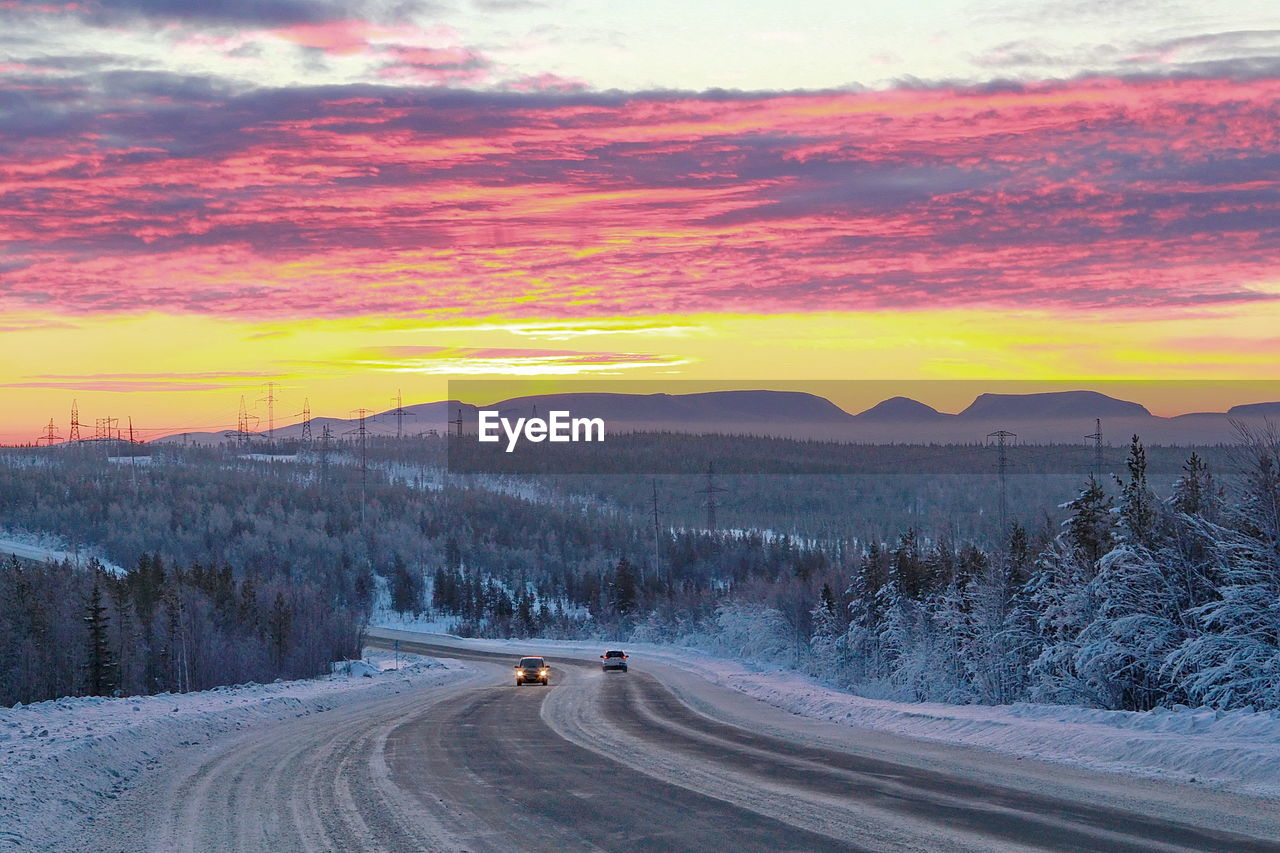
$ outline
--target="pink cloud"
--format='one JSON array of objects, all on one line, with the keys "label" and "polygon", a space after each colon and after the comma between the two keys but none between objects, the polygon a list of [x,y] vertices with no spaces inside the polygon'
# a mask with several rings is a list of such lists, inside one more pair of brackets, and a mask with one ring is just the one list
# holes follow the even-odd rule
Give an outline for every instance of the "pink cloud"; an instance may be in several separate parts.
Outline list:
[{"label": "pink cloud", "polygon": [[[340,92],[276,91],[225,100],[132,97],[47,136],[9,135],[0,165],[0,190],[8,201],[0,245],[17,263],[5,269],[0,309],[75,313],[187,312],[259,317],[451,315],[567,316],[724,311],[755,313],[958,306],[1185,313],[1272,299],[1280,254],[1280,204],[1275,165],[1280,158],[1280,80],[1095,80],[1000,90],[904,89],[883,92],[741,95],[435,92],[356,86]],[[480,71],[481,60],[461,47],[407,47],[397,42],[375,47],[396,68],[432,84]]]}]

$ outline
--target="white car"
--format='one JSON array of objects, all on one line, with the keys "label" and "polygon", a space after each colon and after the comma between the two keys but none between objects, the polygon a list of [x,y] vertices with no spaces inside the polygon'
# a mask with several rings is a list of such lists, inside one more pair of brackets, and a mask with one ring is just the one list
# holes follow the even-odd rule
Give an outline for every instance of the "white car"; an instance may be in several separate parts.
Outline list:
[{"label": "white car", "polygon": [[628,669],[627,656],[622,650],[610,650],[601,655],[602,663],[602,670],[606,672],[612,670],[619,670],[625,673]]}]

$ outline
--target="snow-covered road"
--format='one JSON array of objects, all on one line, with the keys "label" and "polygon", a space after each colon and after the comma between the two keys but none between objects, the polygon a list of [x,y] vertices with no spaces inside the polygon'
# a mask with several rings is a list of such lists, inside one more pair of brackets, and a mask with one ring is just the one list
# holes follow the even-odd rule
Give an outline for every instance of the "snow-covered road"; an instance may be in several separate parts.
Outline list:
[{"label": "snow-covered road", "polygon": [[[400,641],[401,651],[458,661],[433,675],[374,677],[366,687],[311,700],[294,697],[266,712],[239,710],[237,688],[199,698],[177,697],[106,701],[114,714],[97,721],[92,745],[45,754],[44,801],[5,814],[4,776],[0,776],[0,819],[23,830],[8,839],[16,849],[75,851],[320,851],[701,850],[726,844],[745,850],[1280,850],[1280,810],[1276,802],[1188,785],[1104,774],[798,716],[707,679],[707,675],[635,654],[628,674],[603,674],[593,650],[468,641],[376,630],[374,642]],[[96,798],[75,794],[76,774],[105,772],[138,750],[146,766]],[[551,688],[512,686],[511,664],[521,651],[546,653],[554,668]],[[164,722],[128,706],[187,699],[205,710],[176,712],[206,726]],[[113,718],[143,713],[137,733]],[[218,694],[230,704],[221,714],[209,700]],[[46,737],[73,737],[53,726]]]},{"label": "snow-covered road", "polygon": [[[356,661],[352,674],[314,680],[233,686],[195,693],[122,698],[71,698],[0,709],[0,850],[68,851],[222,849],[221,844],[208,847],[171,846],[189,808],[206,809],[228,828],[238,818],[205,801],[211,791],[195,778],[208,779],[211,763],[227,767],[230,755],[247,759],[270,754],[270,747],[307,751],[316,747],[317,732],[327,734],[350,716],[360,721],[353,736],[390,708],[412,709],[421,693],[449,688],[476,676],[474,669],[456,661],[433,661],[412,656],[397,661],[393,655],[373,653],[368,666]],[[270,849],[250,845],[234,849]]]}]

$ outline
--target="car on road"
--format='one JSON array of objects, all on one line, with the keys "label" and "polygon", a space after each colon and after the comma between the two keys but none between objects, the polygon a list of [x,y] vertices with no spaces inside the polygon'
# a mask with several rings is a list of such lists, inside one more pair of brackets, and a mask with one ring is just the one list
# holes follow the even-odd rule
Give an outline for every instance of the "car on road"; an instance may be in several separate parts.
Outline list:
[{"label": "car on road", "polygon": [[527,683],[540,683],[545,686],[549,684],[549,668],[543,657],[523,657],[515,666],[515,682],[517,687]]},{"label": "car on road", "polygon": [[603,671],[618,670],[624,672],[628,671],[627,656],[622,650],[607,650],[601,657]]}]

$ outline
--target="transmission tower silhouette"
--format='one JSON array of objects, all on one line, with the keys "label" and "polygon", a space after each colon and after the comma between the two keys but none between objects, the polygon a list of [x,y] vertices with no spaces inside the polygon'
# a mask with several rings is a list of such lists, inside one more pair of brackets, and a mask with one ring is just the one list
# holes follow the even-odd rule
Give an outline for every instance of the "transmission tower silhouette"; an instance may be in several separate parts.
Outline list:
[{"label": "transmission tower silhouette", "polygon": [[659,536],[660,532],[659,515],[658,495],[656,477],[652,482],[652,510],[654,541],[654,574],[655,580],[661,580],[661,570],[659,543]]},{"label": "transmission tower silhouette", "polygon": [[988,439],[996,438],[998,466],[998,472],[1000,484],[999,506],[1001,535],[1003,535],[1007,525],[1007,441],[1017,438],[1016,434],[1006,430],[1001,429],[987,435]]},{"label": "transmission tower silhouette", "polygon": [[71,420],[70,424],[68,442],[77,442],[81,440],[79,414],[77,401],[73,399],[71,410]]},{"label": "transmission tower silhouette", "polygon": [[237,430],[233,435],[238,438],[241,444],[247,447],[250,441],[251,431],[250,421],[252,420],[255,427],[257,424],[257,416],[252,415],[248,412],[244,396],[242,394],[240,401],[237,426]]},{"label": "transmission tower silhouette", "polygon": [[1100,483],[1103,465],[1102,442],[1103,437],[1100,417],[1095,420],[1095,432],[1084,437],[1088,440],[1092,440],[1094,449],[1093,470],[1094,479],[1095,483]]},{"label": "transmission tower silhouette", "polygon": [[368,433],[366,421],[367,417],[373,410],[365,408],[360,408],[351,411],[358,416],[358,427],[353,431],[357,434],[360,447],[361,493],[361,515],[362,525],[365,521],[367,502],[368,465],[367,446],[367,439]]},{"label": "transmission tower silhouette", "polygon": [[107,417],[103,418],[95,419],[95,439],[104,439],[118,438],[118,435],[112,435],[117,432],[118,418]]},{"label": "transmission tower silhouette", "polygon": [[51,418],[43,433],[36,439],[36,445],[43,441],[50,446],[56,442],[60,442],[62,440],[60,435],[57,434],[57,429],[52,418]]},{"label": "transmission tower silhouette", "polygon": [[714,533],[717,528],[717,520],[716,516],[717,504],[715,494],[728,491],[728,490],[717,485],[714,480],[714,470],[713,463],[709,462],[707,467],[706,478],[706,486],[697,493],[706,495],[705,503],[708,531]]},{"label": "transmission tower silhouette", "polygon": [[396,397],[391,400],[395,407],[391,413],[396,417],[396,438],[399,439],[403,437],[403,418],[406,416],[414,416],[413,412],[403,410],[401,393],[398,388]]},{"label": "transmission tower silhouette", "polygon": [[457,410],[457,415],[455,419],[449,422],[456,427],[456,436],[461,438],[462,434],[463,424],[462,409],[460,406]]},{"label": "transmission tower silhouette", "polygon": [[311,412],[309,405],[309,398],[304,398],[304,404],[302,412],[295,415],[302,417],[302,424],[301,441],[303,445],[309,445],[312,441],[312,435]]},{"label": "transmission tower silhouette", "polygon": [[269,441],[273,440],[274,422],[274,403],[276,399],[275,392],[276,383],[270,382],[266,384],[267,394],[264,398],[258,400],[267,402],[268,408],[268,422],[267,437]]},{"label": "transmission tower silhouette", "polygon": [[329,424],[324,424],[322,430],[320,456],[320,476],[322,484],[327,480],[328,468],[328,456],[330,448],[331,436],[331,432]]}]

